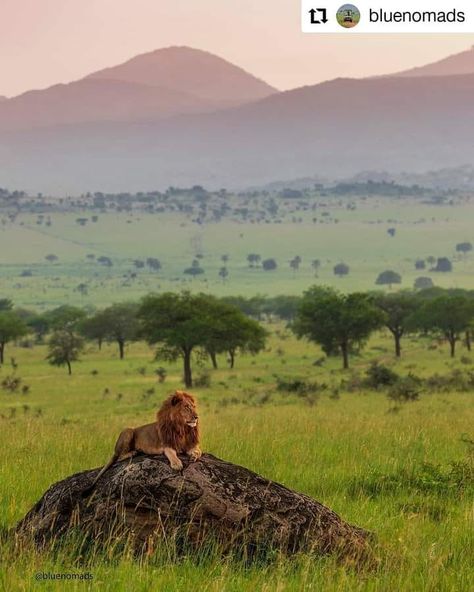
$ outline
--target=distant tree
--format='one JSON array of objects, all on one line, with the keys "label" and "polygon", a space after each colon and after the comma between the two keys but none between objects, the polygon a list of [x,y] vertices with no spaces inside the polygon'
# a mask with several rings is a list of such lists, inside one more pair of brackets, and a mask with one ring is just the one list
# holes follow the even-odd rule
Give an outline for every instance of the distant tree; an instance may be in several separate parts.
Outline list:
[{"label": "distant tree", "polygon": [[400,284],[402,280],[401,275],[391,270],[387,270],[381,273],[380,273],[376,280],[376,285],[387,285],[391,288],[393,284]]},{"label": "distant tree", "polygon": [[10,310],[0,311],[0,364],[4,365],[4,357],[6,345],[10,342],[20,338],[28,333],[28,328],[22,319],[14,312]]},{"label": "distant tree", "polygon": [[139,323],[137,315],[138,311],[138,305],[134,303],[121,303],[114,304],[102,311],[99,318],[102,326],[105,330],[105,334],[107,341],[116,342],[118,346],[120,359],[123,359],[125,355],[125,347],[127,343],[138,339]]},{"label": "distant tree", "polygon": [[432,279],[428,277],[419,277],[415,279],[414,285],[414,289],[419,290],[421,290],[431,288],[434,286]]},{"label": "distant tree", "polygon": [[473,245],[469,242],[463,242],[456,245],[456,251],[461,253],[465,255],[473,250]]},{"label": "distant tree", "polygon": [[223,281],[224,284],[226,280],[229,275],[229,271],[228,271],[227,267],[224,266],[220,268],[219,272],[219,276]]},{"label": "distant tree", "polygon": [[261,256],[257,254],[253,253],[252,253],[247,256],[247,260],[249,264],[249,267],[253,268],[258,266],[261,260]]},{"label": "distant tree", "polygon": [[87,339],[97,341],[99,352],[102,348],[102,344],[107,338],[109,326],[108,320],[103,313],[103,311],[100,311],[92,316],[85,319],[79,323],[78,327],[81,334]]},{"label": "distant tree", "polygon": [[415,295],[409,292],[401,292],[394,294],[376,294],[374,298],[375,303],[384,313],[383,323],[389,330],[393,336],[395,344],[395,353],[396,357],[401,357],[401,339],[403,336],[412,325],[411,321],[419,305],[418,301]]},{"label": "distant tree", "polygon": [[355,345],[361,346],[367,340],[371,333],[382,325],[384,318],[382,311],[372,302],[368,295],[360,293],[342,294],[332,289],[314,286],[305,292],[299,307],[296,319],[293,325],[293,330],[299,338],[305,337],[311,341],[318,343],[327,355],[333,355],[339,351],[342,356],[344,369],[349,368],[349,355]]},{"label": "distant tree", "polygon": [[265,347],[265,342],[267,333],[259,323],[245,316],[241,311],[221,300],[212,304],[212,308],[214,312],[213,319],[207,333],[205,345],[205,349],[210,357],[214,368],[217,369],[217,354],[227,352],[229,356],[229,364],[231,368],[234,368],[236,354],[239,351],[243,353],[247,352],[255,355]]},{"label": "distant tree", "polygon": [[224,264],[225,266],[228,263],[229,259],[229,255],[225,254],[221,256],[221,260]]},{"label": "distant tree", "polygon": [[431,271],[438,272],[451,272],[453,268],[451,261],[447,258],[446,257],[442,257],[437,259],[437,262],[436,267],[432,268]]},{"label": "distant tree", "polygon": [[96,259],[96,261],[101,265],[107,267],[111,267],[113,266],[113,262],[112,261],[109,257],[105,256],[101,256]]},{"label": "distant tree", "polygon": [[290,264],[289,262],[291,268],[294,272],[298,271],[302,260],[300,256],[295,256],[294,258],[290,260]]},{"label": "distant tree", "polygon": [[0,298],[0,312],[9,311],[13,310],[13,301],[7,298]]},{"label": "distant tree", "polygon": [[145,262],[142,260],[137,260],[139,259],[135,260],[134,259],[133,263],[135,267],[135,268],[139,269],[143,269],[145,266]]},{"label": "distant tree", "polygon": [[312,259],[311,266],[314,271],[315,275],[316,277],[321,266],[321,263],[319,259],[314,259],[313,261]]},{"label": "distant tree", "polygon": [[275,315],[281,319],[287,321],[292,321],[296,316],[299,304],[301,300],[301,296],[290,296],[283,295],[270,298],[265,302],[264,309],[265,313],[269,315]]},{"label": "distant tree", "polygon": [[207,334],[210,317],[209,297],[203,294],[193,295],[187,292],[181,294],[165,293],[161,295],[151,295],[144,298],[140,307],[138,314],[141,325],[142,334],[151,345],[158,345],[157,358],[173,361],[179,358],[183,359],[184,381],[186,387],[192,387],[192,355],[195,350],[204,347]]},{"label": "distant tree", "polygon": [[262,263],[262,267],[264,271],[272,271],[276,269],[277,269],[277,262],[272,258],[268,258],[270,259],[265,259]]},{"label": "distant tree", "polygon": [[423,270],[426,268],[426,264],[424,260],[423,259],[419,259],[415,261],[415,269],[418,270]]},{"label": "distant tree", "polygon": [[262,316],[266,311],[267,300],[262,296],[256,296],[246,298],[242,296],[231,296],[222,298],[221,300],[236,307],[246,315],[257,320],[261,320]]},{"label": "distant tree", "polygon": [[464,295],[455,295],[443,294],[443,295],[435,297],[424,302],[420,308],[415,318],[417,324],[420,328],[432,330],[441,332],[444,337],[449,343],[451,357],[455,356],[456,343],[461,339],[461,334],[469,330],[474,316],[474,307],[472,299]]},{"label": "distant tree", "polygon": [[155,271],[159,271],[162,267],[160,260],[156,258],[150,257],[149,256],[146,260],[146,265],[151,269]]},{"label": "distant tree", "polygon": [[203,268],[201,267],[198,259],[194,259],[190,267],[185,269],[183,273],[187,275],[195,276],[204,274],[205,272]]},{"label": "distant tree", "polygon": [[396,233],[396,229],[394,228],[389,228],[387,231],[387,233],[390,235],[388,236],[394,237]]},{"label": "distant tree", "polygon": [[426,259],[429,265],[434,265],[436,262],[436,258],[433,256],[428,256]]},{"label": "distant tree", "polygon": [[50,320],[48,314],[36,314],[31,318],[27,320],[27,325],[30,330],[34,333],[37,343],[42,343],[45,337],[50,329]]},{"label": "distant tree", "polygon": [[79,283],[75,290],[81,294],[81,296],[87,296],[88,294],[88,288],[87,284],[83,283]]},{"label": "distant tree", "polygon": [[83,309],[68,305],[62,305],[48,312],[44,315],[49,326],[52,330],[67,330],[74,331],[82,321],[86,318],[86,314]]},{"label": "distant tree", "polygon": [[58,260],[58,256],[54,254],[48,254],[45,258],[48,262],[52,263],[57,261]]},{"label": "distant tree", "polygon": [[51,365],[60,366],[67,366],[69,375],[72,375],[72,362],[79,360],[81,352],[83,351],[84,346],[84,342],[82,338],[70,330],[56,330],[51,336],[49,341],[48,348],[49,352],[47,356],[47,359]]},{"label": "distant tree", "polygon": [[341,263],[336,265],[333,269],[334,275],[341,277],[345,276],[349,274],[350,270],[349,266],[344,263]]}]

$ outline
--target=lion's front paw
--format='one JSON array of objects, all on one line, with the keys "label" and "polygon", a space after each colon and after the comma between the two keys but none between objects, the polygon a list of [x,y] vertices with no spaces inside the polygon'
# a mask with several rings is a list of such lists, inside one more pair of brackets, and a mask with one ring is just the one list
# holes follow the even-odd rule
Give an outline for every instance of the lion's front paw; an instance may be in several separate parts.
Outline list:
[{"label": "lion's front paw", "polygon": [[176,460],[171,460],[170,463],[172,469],[177,471],[181,471],[183,468],[183,464],[181,460],[177,458]]},{"label": "lion's front paw", "polygon": [[188,454],[191,460],[191,461],[195,462],[200,459],[202,455],[202,451],[198,448],[191,450]]}]

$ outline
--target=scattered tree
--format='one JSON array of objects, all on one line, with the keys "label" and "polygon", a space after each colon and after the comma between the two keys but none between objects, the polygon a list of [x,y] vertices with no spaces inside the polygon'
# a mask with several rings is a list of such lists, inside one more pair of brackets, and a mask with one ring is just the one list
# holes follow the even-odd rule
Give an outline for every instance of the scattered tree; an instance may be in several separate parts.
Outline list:
[{"label": "scattered tree", "polygon": [[412,293],[406,292],[400,292],[395,294],[377,294],[375,297],[375,303],[384,313],[383,323],[389,330],[393,336],[395,344],[395,353],[396,357],[401,357],[401,339],[411,325],[411,321],[414,314],[417,309],[418,303],[416,297]]},{"label": "scattered tree", "polygon": [[349,274],[350,270],[349,266],[344,263],[341,263],[334,266],[333,271],[335,276],[341,277],[345,276]]},{"label": "scattered tree", "polygon": [[414,285],[414,289],[419,290],[421,290],[431,288],[435,285],[430,277],[423,277],[423,276],[415,279]]},{"label": "scattered tree", "polygon": [[354,293],[346,295],[329,288],[312,287],[304,293],[293,327],[294,331],[299,338],[304,337],[319,344],[327,355],[333,355],[338,351],[342,354],[344,370],[349,367],[349,355],[355,345],[361,347],[370,335],[374,331],[382,325],[384,317],[382,312],[371,300],[368,295],[360,293]]},{"label": "scattered tree", "polygon": [[461,339],[461,335],[470,329],[471,322],[474,316],[474,304],[472,300],[464,295],[455,295],[443,294],[424,302],[418,311],[415,317],[416,326],[425,329],[440,331],[449,344],[451,357],[455,356],[456,343]]},{"label": "scattered tree", "polygon": [[57,330],[51,335],[48,346],[49,351],[47,359],[51,365],[60,366],[67,366],[69,375],[72,375],[72,362],[79,360],[81,352],[83,351],[84,346],[84,342],[82,338],[71,331],[61,329],[63,330]]},{"label": "scattered tree", "polygon": [[272,258],[268,258],[270,259],[266,259],[262,262],[262,266],[264,270],[265,271],[272,271],[277,269],[277,262]]},{"label": "scattered tree", "polygon": [[391,288],[393,284],[400,284],[402,280],[401,275],[391,270],[387,270],[381,273],[380,273],[376,280],[376,285],[387,285]]},{"label": "scattered tree", "polygon": [[462,253],[464,255],[473,250],[473,245],[469,242],[463,242],[456,245],[456,252]]},{"label": "scattered tree", "polygon": [[437,262],[436,267],[432,268],[431,271],[436,272],[451,272],[453,267],[451,262],[448,258],[444,257],[442,257],[437,259]]},{"label": "scattered tree", "polygon": [[5,348],[8,343],[17,339],[18,339],[28,333],[28,328],[22,319],[14,312],[10,310],[3,311],[0,311],[0,364],[3,365],[4,363]]}]

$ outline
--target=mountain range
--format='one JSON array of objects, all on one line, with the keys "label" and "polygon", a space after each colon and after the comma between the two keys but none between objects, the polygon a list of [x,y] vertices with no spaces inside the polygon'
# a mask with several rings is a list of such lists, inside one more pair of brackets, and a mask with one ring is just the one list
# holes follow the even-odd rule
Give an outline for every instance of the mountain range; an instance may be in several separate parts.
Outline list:
[{"label": "mountain range", "polygon": [[343,178],[363,170],[408,171],[418,172],[461,165],[474,161],[474,49],[416,69],[382,77],[362,79],[340,79],[283,92],[209,52],[176,46],[138,56],[123,64],[91,74],[81,80],[23,94],[0,102],[0,185],[58,194],[99,190],[110,191],[129,191],[199,184],[214,188],[240,188],[279,180],[311,176]]}]

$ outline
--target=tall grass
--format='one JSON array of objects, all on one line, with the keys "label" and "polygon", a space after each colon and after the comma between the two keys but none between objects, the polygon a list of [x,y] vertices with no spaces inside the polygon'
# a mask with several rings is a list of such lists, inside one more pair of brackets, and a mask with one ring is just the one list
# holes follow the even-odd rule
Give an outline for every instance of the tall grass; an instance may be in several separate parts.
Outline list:
[{"label": "tall grass", "polygon": [[[473,393],[455,392],[432,393],[424,391],[419,400],[399,406],[397,413],[384,393],[364,390],[348,392],[338,386],[346,375],[339,368],[340,360],[329,360],[321,366],[311,365],[322,353],[308,344],[273,336],[267,352],[257,358],[240,358],[234,371],[223,367],[212,373],[211,387],[195,391],[200,402],[204,449],[316,498],[347,520],[376,533],[377,566],[361,571],[338,565],[334,559],[302,555],[292,558],[277,557],[265,564],[249,565],[211,552],[175,557],[165,547],[140,560],[114,544],[86,547],[73,537],[52,550],[18,549],[6,534],[52,483],[75,472],[100,465],[110,456],[115,437],[124,426],[149,421],[165,394],[180,384],[180,367],[171,364],[165,384],[158,384],[150,350],[140,343],[130,348],[126,359],[120,362],[111,346],[98,353],[93,347],[73,369],[73,377],[46,365],[44,348],[10,350],[19,364],[18,373],[31,388],[28,394],[0,392],[0,563],[0,588],[7,590],[136,590],[273,591],[323,590],[328,591],[472,591],[473,576],[472,559],[474,555],[473,529],[472,446],[474,418]],[[375,337],[361,357],[353,359],[353,372],[363,373],[372,358],[381,359],[402,374],[411,371],[423,376],[451,372],[454,367],[466,370],[466,364],[450,360],[443,349],[428,351],[422,340],[407,341],[402,361],[392,362],[390,341],[383,335]],[[314,399],[276,389],[276,376],[328,384]],[[35,573],[91,572],[93,581],[35,581]],[[12,371],[5,365],[0,377]]]}]

